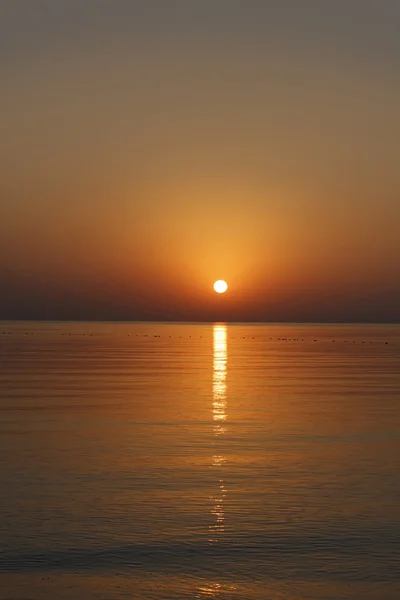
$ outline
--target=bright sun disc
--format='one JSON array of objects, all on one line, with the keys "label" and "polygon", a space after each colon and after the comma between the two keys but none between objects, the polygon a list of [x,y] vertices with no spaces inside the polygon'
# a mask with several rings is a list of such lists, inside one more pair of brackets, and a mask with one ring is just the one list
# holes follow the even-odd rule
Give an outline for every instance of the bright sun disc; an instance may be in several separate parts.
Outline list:
[{"label": "bright sun disc", "polygon": [[223,280],[219,280],[214,283],[214,289],[216,293],[222,294],[226,292],[228,288],[228,287],[227,283]]}]

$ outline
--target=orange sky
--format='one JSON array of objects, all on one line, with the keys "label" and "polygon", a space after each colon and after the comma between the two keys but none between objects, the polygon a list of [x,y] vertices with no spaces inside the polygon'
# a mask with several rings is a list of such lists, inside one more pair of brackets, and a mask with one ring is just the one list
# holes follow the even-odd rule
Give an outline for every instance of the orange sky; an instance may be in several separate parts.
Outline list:
[{"label": "orange sky", "polygon": [[[35,15],[23,1],[18,12],[9,6],[0,8],[0,35],[8,57],[0,66],[3,93],[0,99],[1,156],[0,169],[0,269],[6,292],[0,302],[0,318],[109,318],[283,320],[399,320],[400,200],[399,149],[400,47],[388,8],[375,12],[370,2],[364,3],[364,29],[348,22],[339,7],[327,23],[311,1],[292,20],[291,12],[253,2],[253,11],[232,3],[230,11],[216,11],[206,2],[191,13],[180,2],[170,14],[157,2],[143,12],[126,2],[94,7],[94,3],[60,2],[57,9],[38,0]],[[213,294],[212,283],[219,278],[226,278],[231,288],[222,301]]]}]

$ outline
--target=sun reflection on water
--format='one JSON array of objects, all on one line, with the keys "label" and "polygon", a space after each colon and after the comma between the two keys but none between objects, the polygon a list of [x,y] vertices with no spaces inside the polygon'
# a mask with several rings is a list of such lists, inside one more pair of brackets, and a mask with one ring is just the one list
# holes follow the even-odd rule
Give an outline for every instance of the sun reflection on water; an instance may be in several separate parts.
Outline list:
[{"label": "sun reflection on water", "polygon": [[227,370],[227,328],[223,325],[215,325],[213,331],[213,419],[215,423],[214,429],[215,435],[220,435],[226,432],[223,424],[227,418],[227,405],[226,398],[227,386],[226,382]]},{"label": "sun reflection on water", "polygon": [[[227,373],[227,329],[225,325],[215,325],[213,329],[213,407],[212,412],[214,424],[214,433],[216,440],[225,434],[226,430],[225,424],[227,419],[227,385],[226,381]],[[224,504],[226,496],[226,489],[223,478],[218,473],[218,488],[214,496],[210,498],[213,503],[211,511],[214,518],[214,522],[210,527],[212,535],[209,541],[213,543],[218,542],[218,536],[224,532],[225,526],[225,522]],[[212,468],[218,470],[222,468],[226,462],[226,458],[221,452],[214,452],[212,459]]]},{"label": "sun reflection on water", "polygon": [[[211,469],[215,472],[217,480],[216,490],[210,498],[212,503],[211,510],[213,521],[209,528],[210,534],[208,542],[215,545],[222,540],[225,530],[225,506],[227,491],[223,476],[226,457],[221,446],[223,437],[226,432],[227,412],[227,364],[228,360],[227,343],[227,327],[223,325],[214,325],[213,330],[213,375],[212,414],[214,437],[214,450],[211,462]],[[205,582],[198,590],[196,598],[223,598],[226,593],[236,590],[235,586],[220,583],[215,582]]]},{"label": "sun reflection on water", "polygon": [[198,598],[208,597],[207,598],[220,598],[223,593],[225,597],[225,592],[233,592],[237,589],[235,585],[223,585],[219,583],[210,583],[203,586],[199,588],[200,595],[195,596]]}]

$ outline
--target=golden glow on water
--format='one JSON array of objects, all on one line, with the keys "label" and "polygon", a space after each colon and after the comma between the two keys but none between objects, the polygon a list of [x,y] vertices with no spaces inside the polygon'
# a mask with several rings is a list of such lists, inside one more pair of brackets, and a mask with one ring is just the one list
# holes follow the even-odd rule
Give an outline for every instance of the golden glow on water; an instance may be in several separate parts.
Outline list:
[{"label": "golden glow on water", "polygon": [[[214,325],[213,330],[213,384],[212,407],[212,417],[214,424],[214,452],[212,457],[211,468],[215,471],[217,478],[217,490],[209,499],[212,503],[211,512],[213,523],[209,526],[210,532],[209,542],[217,545],[225,531],[225,504],[227,493],[227,489],[224,482],[222,469],[226,463],[226,456],[220,450],[219,446],[226,431],[225,424],[227,420],[227,364],[228,360],[227,341],[227,327],[223,325]],[[209,582],[198,588],[198,598],[219,598],[227,592],[236,590],[236,586],[223,584],[216,582]]]},{"label": "golden glow on water", "polygon": [[219,598],[223,593],[225,598],[225,592],[233,592],[236,590],[236,586],[232,585],[223,585],[219,583],[211,583],[203,586],[199,588],[200,595],[197,596],[197,598],[205,597],[214,598]]},{"label": "golden glow on water", "polygon": [[[224,425],[227,419],[227,363],[228,359],[227,346],[227,329],[225,325],[214,325],[213,332],[213,394],[212,415],[214,423],[214,430],[215,442],[218,443],[218,439],[225,434],[226,430]],[[225,527],[225,523],[224,503],[227,491],[223,480],[219,475],[218,482],[218,489],[215,495],[210,498],[213,503],[211,511],[214,518],[214,523],[209,527],[212,532],[212,536],[209,541],[215,544],[218,540],[218,536],[224,532]],[[215,451],[212,458],[212,469],[221,469],[226,462],[226,457],[220,452]]]},{"label": "golden glow on water", "polygon": [[226,382],[227,368],[227,328],[223,325],[215,325],[213,331],[213,419],[215,423],[214,431],[217,436],[223,434],[225,430],[222,424],[227,420],[227,407],[226,398],[227,386]]}]

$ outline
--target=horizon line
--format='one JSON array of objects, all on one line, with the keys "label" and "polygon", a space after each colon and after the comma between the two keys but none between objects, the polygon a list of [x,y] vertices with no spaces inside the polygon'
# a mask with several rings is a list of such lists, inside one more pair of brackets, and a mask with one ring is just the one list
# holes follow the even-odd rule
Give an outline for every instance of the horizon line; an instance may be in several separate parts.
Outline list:
[{"label": "horizon line", "polygon": [[257,321],[228,320],[224,321],[220,320],[216,321],[204,320],[188,320],[144,319],[134,320],[111,319],[107,320],[91,319],[0,319],[0,323],[88,323],[111,324],[132,324],[136,323],[173,324],[212,325],[216,324],[249,325],[400,325],[400,320],[396,321]]}]

